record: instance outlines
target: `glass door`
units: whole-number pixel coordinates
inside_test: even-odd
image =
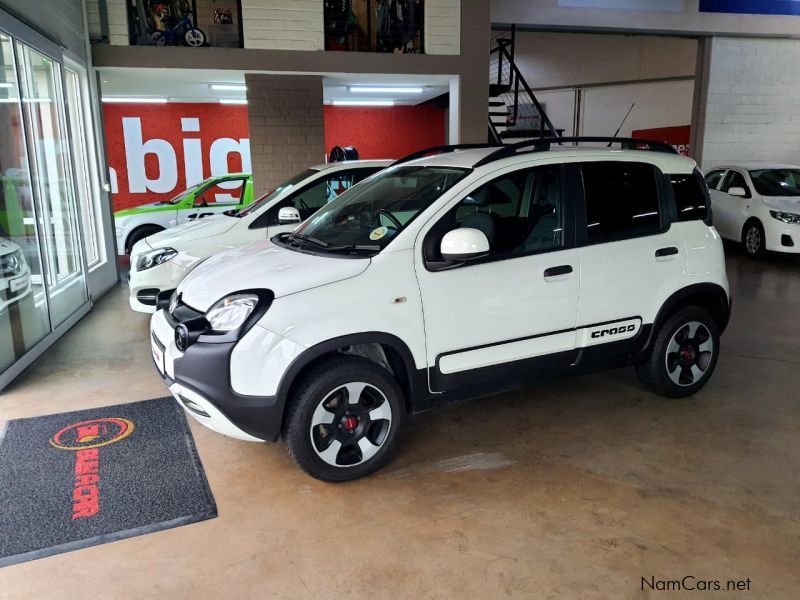
[[[62,89],[62,65],[22,42],[16,42],[16,49],[24,122],[27,135],[30,163],[42,240],[44,244],[46,285],[48,291],[51,325],[55,328],[85,303],[87,299],[84,259],[78,223],[78,215],[69,139],[67,134],[65,104]]]
[[[41,240],[37,223],[31,174],[26,145],[26,135],[15,60],[13,43],[10,37],[0,31],[0,373],[6,370],[48,334],[51,330],[45,285]]]

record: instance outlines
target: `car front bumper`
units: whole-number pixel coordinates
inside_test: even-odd
[[[131,269],[129,279],[129,304],[134,311],[153,314],[156,310],[156,297],[159,292],[176,288],[178,284],[189,271],[172,259],[152,268],[141,271],[136,271],[136,261],[143,251],[149,251],[149,247],[141,248],[138,243],[131,256]],[[142,251],[136,253],[137,249]]]
[[[765,244],[766,249],[770,251],[795,254],[800,253],[800,224],[785,223],[774,218],[770,217],[768,221],[764,224],[765,236],[766,237]]]
[[[219,433],[244,441],[273,442],[280,436],[284,405],[276,396],[250,396],[236,393],[231,386],[230,367],[230,357],[237,342],[213,343],[194,343],[182,353],[174,343],[174,323],[164,310],[159,310],[151,317],[151,340],[154,364],[172,394],[189,415],[205,426]]]

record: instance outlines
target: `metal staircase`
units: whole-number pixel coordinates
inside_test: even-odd
[[[558,137],[564,132],[555,128],[514,62],[515,29],[513,25],[509,32],[499,32],[492,38],[492,48],[490,52],[488,121],[490,142],[507,144],[509,139],[515,142],[546,137]]]

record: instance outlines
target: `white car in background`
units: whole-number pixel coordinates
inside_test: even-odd
[[[0,313],[4,312],[12,304],[18,302],[31,293],[31,272],[20,246],[6,238],[0,238]]]
[[[217,253],[269,238],[279,233],[291,230],[350,187],[391,164],[392,160],[361,160],[323,164],[304,170],[282,184],[275,190],[236,212],[228,213],[203,222],[192,222],[157,233],[137,242],[131,250],[131,267],[129,283],[131,308],[136,311],[150,313],[155,311],[157,297],[160,292],[174,289],[185,275],[201,261]]]
[[[726,239],[741,242],[749,256],[763,257],[767,251],[790,253],[800,253],[800,167],[789,165],[774,165],[752,164],[750,165],[722,166],[712,169],[705,177],[711,196],[715,227],[721,236]]]

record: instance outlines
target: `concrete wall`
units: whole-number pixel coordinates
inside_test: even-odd
[[[541,32],[517,32],[515,42],[515,62],[532,89],[563,87],[577,87],[593,84],[694,76],[697,47],[697,41],[689,38]]]
[[[246,74],[251,159],[256,195],[266,193],[297,172],[324,161],[324,134],[322,77],[311,75],[274,75]]]
[[[245,48],[299,50],[324,50],[323,3],[318,0],[242,0],[242,8]]]
[[[710,41],[710,58],[707,75],[707,95],[703,103],[704,113],[703,145],[701,159],[703,168],[708,169],[718,164],[742,161],[800,162],[800,69],[800,41],[717,37]]]
[[[107,33],[102,30],[100,11],[100,3],[105,1],[107,14],[109,43],[113,45],[129,45],[129,37],[128,18],[126,0],[85,0],[86,6],[89,35],[91,40],[99,40]]]
[[[711,13],[702,13],[698,11],[699,0],[633,0],[625,2],[606,0],[591,0],[567,2],[560,0],[491,0],[491,21],[496,24],[516,24],[548,29],[559,28],[586,30],[600,28],[609,30],[681,33],[786,36],[800,37],[800,17]],[[638,6],[634,9],[614,8],[596,8],[603,6]]]
[[[447,54],[456,55],[461,53],[460,35],[461,19],[461,0],[425,0],[425,23],[424,27],[425,45],[425,52],[429,54]]]
[[[608,136],[613,134],[634,101],[635,106],[617,135],[630,138],[632,130],[691,125],[694,80],[675,80],[654,82],[596,86],[582,89],[564,89],[543,91],[536,94],[555,127],[564,130],[564,135]],[[581,118],[576,132],[573,128],[575,93],[581,93]]]

